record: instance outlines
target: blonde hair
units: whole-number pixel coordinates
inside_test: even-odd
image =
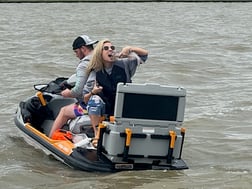
[[[110,43],[110,40],[109,39],[105,39],[100,41],[99,41],[94,49],[93,54],[92,52],[92,57],[89,63],[87,69],[87,73],[89,74],[92,70],[96,71],[96,72],[104,69],[104,65],[102,55],[103,47],[104,43]]]

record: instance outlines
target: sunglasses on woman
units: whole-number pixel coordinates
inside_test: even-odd
[[[103,50],[107,50],[106,51],[110,49],[113,50],[115,50],[115,46],[105,46],[104,45]]]

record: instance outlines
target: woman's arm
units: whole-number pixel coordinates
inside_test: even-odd
[[[101,86],[97,86],[96,81],[93,88],[88,94],[87,92],[84,96],[84,100],[85,104],[87,104],[89,100],[92,95],[96,95],[102,91],[103,87]]]
[[[148,55],[148,51],[142,48],[138,47],[131,46],[127,46],[123,48],[119,54],[119,57],[126,57],[131,53],[133,52],[140,56]]]

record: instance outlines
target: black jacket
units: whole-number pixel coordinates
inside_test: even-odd
[[[127,82],[127,77],[124,69],[116,65],[114,65],[112,69],[112,71],[110,75],[104,70],[98,71],[96,74],[96,79],[98,84],[103,87],[102,93],[98,94],[103,100],[105,103],[106,111],[105,113],[109,115],[113,115],[114,114],[114,110],[116,93],[117,84],[120,82],[125,83]]]

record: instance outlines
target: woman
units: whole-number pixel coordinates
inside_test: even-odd
[[[93,56],[87,69],[90,71],[94,69],[96,72],[96,83],[90,93],[85,94],[84,100],[87,105],[88,114],[89,114],[94,131],[96,136],[97,132],[96,127],[99,123],[102,115],[105,114],[109,116],[114,114],[114,109],[116,93],[117,84],[120,82],[127,83],[131,82],[131,79],[135,73],[137,66],[142,63],[146,61],[148,56],[148,51],[144,49],[138,47],[128,46],[124,47],[120,53],[118,54],[118,58],[116,58],[115,53],[115,48],[110,41],[111,40],[106,39],[99,42],[94,49]]]

